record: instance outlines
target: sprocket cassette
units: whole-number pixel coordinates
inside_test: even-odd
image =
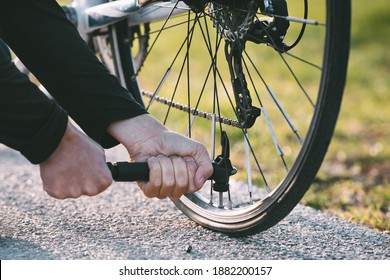
[[[235,42],[238,40],[243,40],[253,24],[256,17],[257,10],[259,9],[259,1],[251,0],[243,0],[239,1],[236,1],[235,5],[226,5],[215,2],[208,3],[208,9],[212,22],[213,20],[214,27],[218,29],[225,39],[230,42]]]

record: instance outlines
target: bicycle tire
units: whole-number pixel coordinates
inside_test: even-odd
[[[283,95],[283,90],[279,90],[286,99],[286,104],[294,103],[291,110],[293,117],[287,118],[285,111],[280,108],[280,102],[269,89],[270,85],[264,81],[262,74],[258,73],[256,77],[251,76],[250,81],[253,85],[252,91],[260,102],[261,114],[256,120],[254,128],[241,128],[237,130],[249,135],[253,130],[258,129],[255,139],[268,139],[267,147],[264,143],[250,143],[249,137],[245,136],[241,146],[250,146],[243,149],[237,148],[234,143],[238,137],[235,130],[230,139],[233,152],[249,149],[247,164],[239,169],[261,169],[249,172],[245,186],[252,186],[252,177],[260,177],[255,182],[257,187],[250,191],[251,198],[244,202],[232,203],[230,190],[222,195],[206,187],[202,192],[186,195],[174,203],[184,214],[197,223],[210,229],[236,236],[245,236],[269,229],[287,216],[300,201],[312,183],[323,161],[331,140],[340,109],[347,71],[350,34],[350,0],[325,0],[320,5],[317,0],[311,8],[319,7],[315,14],[323,12],[311,27],[315,31],[305,31],[304,37],[308,34],[316,38],[317,30],[324,35],[318,45],[314,44],[316,48],[322,50],[321,59],[316,61],[318,54],[310,53],[310,46],[315,39],[297,42],[298,55],[293,54],[295,50],[284,52],[274,46],[254,45],[259,49],[264,48],[273,49],[274,54],[272,63],[267,61],[263,63],[271,65],[269,73],[261,69],[272,80],[272,74],[281,76],[284,83],[290,82],[284,90],[289,91],[289,87],[300,88],[306,96],[306,86],[311,89],[316,82],[316,88],[308,93],[313,101],[312,112],[309,106],[303,104],[306,97],[300,97],[298,101],[292,100],[288,94]],[[165,98],[159,98],[153,93],[162,94],[161,83],[165,82],[168,70],[172,71],[172,62],[161,79],[152,88],[153,103],[168,103],[168,112],[177,109],[187,112],[188,126],[184,134],[193,138],[199,137],[202,142],[203,134],[188,133],[188,127],[192,128],[195,117],[212,118],[212,129],[220,128],[240,119],[234,111],[229,118],[224,118],[225,109],[216,109],[208,114],[201,111],[201,101],[193,108],[194,101],[188,97],[187,103],[177,102],[176,92],[179,82],[169,85],[170,88],[175,88],[174,93]],[[127,22],[121,22],[114,27],[116,39],[112,45],[116,45],[117,50],[114,50],[113,60],[117,66],[116,72],[119,77],[126,77],[134,83],[129,88],[131,92],[140,98],[141,91],[134,90],[136,81],[136,88],[145,81],[134,80],[137,73],[128,73],[128,68],[133,68],[130,47],[123,43],[128,36]],[[264,87],[281,118],[293,130],[290,123],[291,119],[301,122],[305,135],[300,144],[289,144],[301,137],[295,132],[291,131],[281,140],[275,140],[278,131],[272,125],[283,131],[279,122],[269,123],[272,117],[263,108],[261,98],[265,98],[264,93],[258,94],[256,88]],[[197,61],[188,59],[194,31],[191,24],[197,21],[198,13],[181,21],[188,23],[187,30],[190,35],[183,41],[187,48],[186,57],[177,76],[183,75],[183,68],[190,70]],[[210,67],[215,78],[212,98],[207,103],[219,104],[217,99],[223,97],[214,93],[219,90],[216,85],[218,81],[226,91],[229,86],[221,77],[223,72],[216,67],[221,58],[212,54]],[[293,63],[303,63],[305,67],[310,69],[319,68],[319,74],[306,83],[305,78],[299,80],[298,75],[306,75],[304,71],[292,72]],[[284,152],[275,159],[267,159],[266,152],[284,141],[288,143],[284,147],[290,147],[291,161]],[[245,66],[242,70],[248,78],[252,61],[245,56]],[[261,168],[257,158],[258,153],[271,168]],[[279,163],[280,159],[284,162],[277,168],[289,170],[284,174],[276,170],[274,161]],[[151,68],[142,72],[154,71],[161,63],[154,62]],[[211,36],[204,42],[209,45],[206,49],[212,49]],[[287,70],[276,67],[275,57]],[[261,57],[265,59],[272,55],[268,49]],[[203,34],[214,30],[205,24]],[[168,126],[170,125],[166,114],[161,120]],[[214,131],[211,135],[215,142],[218,135]],[[265,126],[258,124],[261,118],[265,119]],[[178,25],[173,23],[168,29],[163,23],[163,27],[167,30]],[[188,82],[186,86],[190,92],[197,91],[191,88]],[[292,17],[303,18],[297,11]],[[256,49],[255,60],[262,54]],[[271,184],[264,178],[265,174],[271,178]],[[252,197],[257,190],[260,195],[256,199]],[[211,144],[211,154],[215,153],[215,146]],[[214,50],[220,50],[216,39]],[[261,72],[254,65],[252,72]],[[215,39],[220,37],[220,31],[216,31]],[[274,82],[272,86],[278,89],[278,82]],[[153,111],[158,119],[160,111]],[[203,90],[198,90],[199,97],[203,95]],[[270,132],[266,135],[265,130],[268,125]],[[291,76],[285,81],[286,73]],[[261,81],[255,85],[253,80]],[[192,77],[188,73],[187,81]],[[201,72],[195,72],[199,77]],[[285,62],[291,58],[292,62]],[[152,58],[148,57],[146,63]],[[177,120],[171,122],[178,124]],[[307,24],[297,23],[302,26]],[[219,199],[219,204],[214,203]],[[200,59],[204,56],[196,56]],[[323,25],[317,23],[322,21]]]

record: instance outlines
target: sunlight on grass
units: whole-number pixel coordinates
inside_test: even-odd
[[[385,0],[376,1],[367,5],[367,1],[359,0],[352,0],[353,13],[351,49],[348,80],[341,113],[333,140],[328,154],[318,177],[318,181],[304,198],[304,203],[334,214],[348,220],[359,222],[384,231],[390,232],[390,201],[389,197],[390,151],[389,141],[390,137],[390,82],[388,78],[390,74],[390,51],[388,47],[390,40],[390,27],[388,13],[390,6],[390,2]]]

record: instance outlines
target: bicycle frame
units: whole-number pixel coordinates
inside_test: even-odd
[[[184,13],[190,9],[185,3],[172,0],[169,2],[162,2],[152,6],[140,7],[137,0],[121,0],[110,2],[106,0],[73,0],[71,6],[74,17],[73,22],[84,39],[88,38],[90,33],[98,29],[102,28],[119,21],[128,18],[129,26],[132,26],[144,23],[156,21],[164,19],[168,16]],[[176,6],[176,10],[172,8]]]

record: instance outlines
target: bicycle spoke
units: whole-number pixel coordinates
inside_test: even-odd
[[[313,101],[306,90],[303,85],[298,78],[295,73],[292,69],[289,63],[287,62],[282,53],[279,53],[279,55],[283,61],[286,66],[293,77],[295,81],[298,85],[302,91],[306,98],[314,109],[315,105]]]
[[[322,23],[317,20],[301,18],[299,17],[287,16],[283,16],[272,14],[267,14],[260,12],[258,12],[257,15],[258,15],[277,18],[284,19],[287,21],[297,23],[309,25],[318,26],[325,26],[325,23]],[[243,10],[241,9],[240,11],[248,12],[249,11]]]
[[[152,43],[150,48],[147,53],[145,59],[146,59],[154,48],[154,47],[164,28],[170,19],[178,5],[179,1],[175,3],[175,4],[172,8],[169,14],[165,20],[165,22],[163,24],[163,28],[160,29],[156,37]],[[134,75],[135,78],[139,73],[138,74],[139,69]]]
[[[250,156],[249,137],[247,133],[246,133],[243,140],[244,142],[245,153],[246,163],[245,161],[246,166],[247,178],[248,190],[250,202],[250,204],[253,204],[253,188],[252,175],[252,171],[250,159],[251,155]]]
[[[179,56],[185,46],[187,45],[187,52],[188,54],[188,44],[190,44],[194,30],[194,28],[196,23],[195,21],[191,29],[192,30],[188,30],[188,34],[179,48],[174,57],[164,76],[159,85],[159,88],[161,88],[161,83],[166,80],[166,77],[168,73],[170,73],[172,68]],[[179,84],[181,78],[183,73],[184,67],[188,58],[187,53],[186,54],[179,73],[179,77],[177,78],[171,98],[171,100],[175,100],[175,98]],[[172,104],[170,104],[168,109],[164,120],[163,123],[166,124]],[[155,99],[152,97],[151,102]],[[149,108],[151,103],[149,103],[148,109]]]
[[[284,64],[287,68],[290,73],[293,77],[295,81],[313,108],[315,107],[315,105],[305,88],[303,86],[301,82],[298,78],[290,65],[286,60],[283,55],[284,52],[282,50],[278,50],[277,52],[279,56],[282,60]],[[274,48],[278,49],[278,48],[273,40],[271,35],[269,34],[268,30],[265,29],[264,31],[266,32],[271,41]]]
[[[322,67],[311,62],[309,62],[309,61],[295,55],[291,54],[291,52],[285,52],[285,54],[295,59],[300,61],[317,69],[321,71],[322,71]]]
[[[289,117],[279,101],[276,97],[276,96],[268,85],[266,85],[266,88],[269,93],[277,106],[279,110],[288,124],[293,133],[295,134],[298,140],[301,145],[303,144],[303,141],[298,132],[296,128]]]
[[[249,55],[245,52],[247,58],[250,62],[254,70],[264,85],[267,91],[270,95],[281,113],[288,124],[293,133],[295,134],[297,138],[301,145],[303,141],[298,132],[296,128],[291,120],[274,93],[273,92],[271,88],[264,79],[260,72],[256,66],[253,62]],[[254,83],[251,75],[249,75],[252,84],[255,90],[256,94],[256,96],[260,104],[262,104],[261,99],[260,101],[260,96],[257,91],[254,85]],[[244,59],[244,64],[247,72],[249,73],[250,72],[246,63]]]
[[[243,58],[243,63],[245,67],[247,74],[250,79],[253,88],[260,105],[260,109],[261,109],[267,125],[270,131],[277,153],[280,157],[282,161],[287,173],[289,169],[284,158],[284,153],[282,148],[276,135],[274,128],[266,110],[262,102],[259,94],[256,88],[254,81],[246,63]],[[296,128],[293,125],[289,119],[286,112],[283,109],[273,93],[271,92],[269,87],[266,83],[264,79],[255,65],[252,65],[255,71],[262,81],[271,95],[274,101],[292,130],[296,135],[302,145],[302,140],[297,132]],[[251,62],[252,61],[247,53],[245,52],[246,55]]]
[[[274,128],[266,110],[265,107],[261,107],[261,111],[262,111],[264,117],[271,134],[272,140],[273,140],[276,151],[281,158],[284,164],[287,173],[289,170],[289,169],[284,159],[284,153],[282,147],[281,147],[277,136],[276,135]]]

